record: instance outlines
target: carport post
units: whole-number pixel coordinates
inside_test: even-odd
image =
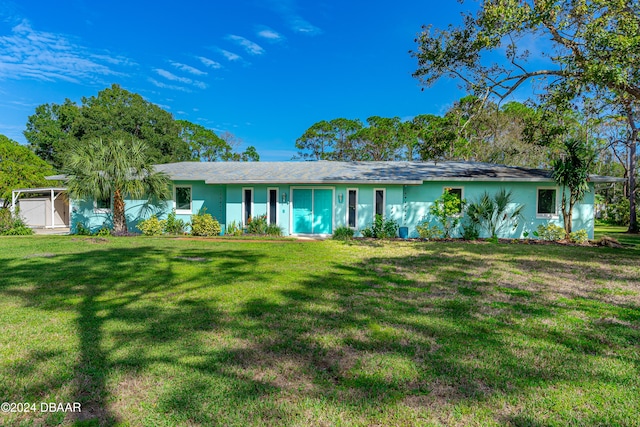
[[[12,190],[12,199],[11,210],[12,214],[15,214],[15,208],[16,202],[22,192],[18,191]]]
[[[55,207],[54,203],[55,201],[54,194],[54,190],[52,189],[50,190],[51,200],[51,228],[55,228]]]

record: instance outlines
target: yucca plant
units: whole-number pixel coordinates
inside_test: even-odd
[[[466,212],[471,222],[476,224],[487,231],[492,238],[497,238],[500,231],[511,224],[515,231],[521,218],[524,205],[519,205],[511,210],[512,198],[512,192],[502,188],[492,197],[485,191],[477,201],[469,204]]]

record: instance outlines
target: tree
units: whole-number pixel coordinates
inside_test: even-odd
[[[143,99],[140,95],[129,92],[115,84],[110,87],[89,98],[82,98],[82,105],[78,106],[67,99],[63,104],[45,104],[36,108],[35,114],[29,117],[24,134],[34,152],[58,169],[62,169],[69,156],[70,146],[77,146],[77,142],[98,138],[113,140],[122,139],[126,141],[137,140],[144,141],[149,148],[148,154],[152,161],[158,163],[191,160],[191,152],[187,143],[180,138],[180,127],[171,114],[157,106]]]
[[[113,198],[113,224],[115,233],[127,233],[124,199],[128,198],[137,199],[145,198],[151,202],[158,200],[166,200],[171,197],[169,189],[170,182],[164,174],[155,171],[145,143],[135,139],[129,142],[121,139],[113,140],[108,140],[96,138],[85,141],[80,148],[71,151],[67,162],[64,171],[68,177],[67,186],[69,192],[72,197],[80,199],[108,199]]]
[[[446,30],[435,30],[426,26],[416,40],[419,49],[411,54],[418,60],[418,68],[414,74],[427,88],[443,76],[461,80],[469,92],[485,100],[492,95],[503,101],[529,80],[536,78],[539,86],[546,86],[548,96],[555,97],[557,93],[567,102],[602,90],[628,113],[627,103],[640,101],[640,3],[623,0],[494,0],[483,2],[475,13],[464,14],[463,24],[458,27],[451,26]],[[522,39],[549,40],[550,45],[541,56],[533,59]],[[635,164],[630,164],[629,184],[631,193],[635,195]],[[502,61],[494,61],[497,52],[505,55]],[[630,142],[634,156],[637,138]],[[630,197],[631,210],[635,210],[635,199]],[[637,231],[637,224],[630,224],[630,231]]]
[[[4,200],[2,207],[6,208],[12,203],[12,190],[20,188],[28,188],[41,187],[52,184],[44,178],[55,173],[52,167],[33,153],[28,147],[20,145],[19,143],[10,139],[3,135],[0,135],[0,199]]]
[[[80,107],[66,98],[63,104],[44,104],[37,107],[34,115],[29,116],[24,134],[31,148],[37,156],[53,165],[56,169],[60,168],[64,161],[66,151],[76,138],[75,132],[77,127],[80,114]]]
[[[576,203],[582,200],[589,189],[588,183],[590,162],[593,158],[586,145],[583,141],[576,139],[569,139],[564,142],[566,152],[564,156],[554,161],[553,166],[553,178],[560,187],[562,192],[561,207],[564,223],[565,234],[567,239],[572,231],[572,220],[573,208]]]
[[[222,160],[226,153],[232,150],[231,146],[224,140],[218,136],[215,132],[200,125],[189,122],[185,120],[178,120],[177,122],[181,128],[180,132],[180,136],[183,141],[187,143],[191,151],[193,159],[210,162]]]
[[[301,137],[296,140],[295,146],[300,150],[298,156],[303,159],[316,160],[326,160],[330,159],[332,153],[332,149],[336,143],[334,129],[329,122],[324,120],[315,123],[308,129],[304,133]]]

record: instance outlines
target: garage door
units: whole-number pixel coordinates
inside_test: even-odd
[[[292,206],[293,234],[331,234],[333,231],[333,191],[330,189],[294,189],[292,193]]]

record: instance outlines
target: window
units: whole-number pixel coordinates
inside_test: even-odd
[[[192,214],[192,190],[191,186],[175,186],[175,205],[176,213],[181,214]]]
[[[557,192],[555,188],[538,188],[537,193],[537,216],[544,217],[550,217],[558,215],[557,208]]]
[[[348,189],[347,204],[347,226],[353,228],[357,228],[357,189]]]
[[[94,213],[109,213],[111,210],[111,198],[110,197],[106,198],[94,199]]]
[[[268,218],[268,224],[277,224],[277,210],[278,192],[278,188],[269,188],[268,191],[268,208],[267,212]]]
[[[374,217],[378,215],[385,216],[385,189],[374,189]]]
[[[243,188],[242,192],[243,194],[242,210],[243,214],[243,223],[246,227],[249,221],[248,220],[252,217],[253,207],[253,188]]]
[[[463,200],[463,188],[445,187],[442,192],[446,192],[455,196],[461,201]],[[460,203],[458,211],[459,214],[463,213],[462,212],[462,203]]]

